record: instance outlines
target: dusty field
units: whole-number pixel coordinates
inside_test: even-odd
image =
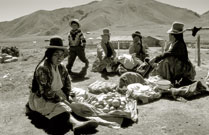
[[[32,44],[32,42],[26,42],[18,41],[20,42],[3,43],[0,45],[9,46],[16,45],[20,50],[22,54],[19,61],[17,62],[5,64],[0,64],[0,135],[43,135],[47,134],[43,131],[34,127],[27,118],[24,113],[25,111],[25,105],[28,99],[29,94],[29,90],[28,86],[30,85],[34,69],[39,60],[41,59],[45,50],[43,46],[48,44],[41,42],[37,42],[37,44]],[[144,105],[138,105],[139,115],[139,119],[138,123],[125,129],[112,129],[100,126],[97,135],[127,135],[125,134],[134,135],[204,135],[209,134],[209,114],[208,116],[209,108],[208,104],[209,100],[209,96],[208,96],[185,102],[180,102],[164,99],[159,100],[155,102]],[[91,64],[86,77],[86,79],[82,81],[73,81],[71,86],[87,89],[88,85],[96,80],[106,80],[99,74],[90,72]],[[201,67],[196,67],[197,75],[196,80],[203,79],[206,75],[209,68],[209,50],[201,50],[202,54],[202,63]],[[95,56],[95,48],[87,48],[87,56],[92,64],[94,60]],[[189,56],[194,65],[198,65],[195,62],[195,49],[189,49]],[[160,53],[160,48],[150,48],[149,50],[151,57]],[[75,64],[73,68],[74,71],[78,71],[81,69],[79,59]],[[109,77],[106,81],[112,81],[117,83],[119,78],[117,75],[113,77]],[[120,52],[123,53],[127,53],[127,49]],[[73,134],[70,131],[68,135]]]

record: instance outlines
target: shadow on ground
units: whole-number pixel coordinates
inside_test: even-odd
[[[69,119],[69,115],[67,113],[63,113],[54,117],[51,119],[49,119],[45,117],[39,113],[31,110],[28,106],[27,104],[26,107],[26,112],[25,114],[34,126],[39,129],[44,130],[47,134],[52,135],[64,135],[68,132],[73,132],[72,129],[72,123],[71,125],[68,121]],[[95,129],[94,130],[82,131],[81,131],[78,133],[74,133],[74,135],[89,134],[94,134],[99,131]],[[72,113],[72,115],[76,118],[81,121],[85,121],[88,120],[82,117],[77,116],[76,114]]]
[[[115,73],[109,73],[106,71],[102,71],[104,72],[99,72],[101,73],[101,77],[105,79],[105,80],[109,80],[109,77],[113,77],[119,74]]]
[[[87,75],[87,71],[88,67],[83,67],[80,72],[72,72],[70,73],[71,81],[74,82],[78,82],[82,81],[87,80],[90,78],[88,77],[84,77]]]

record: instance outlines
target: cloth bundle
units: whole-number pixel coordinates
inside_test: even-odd
[[[141,65],[143,62],[134,55],[127,54],[123,54],[123,55],[118,56],[118,60],[117,61],[122,64],[125,68],[130,70],[137,66],[137,65]]]
[[[111,92],[115,90],[117,86],[117,84],[109,82],[97,81],[95,81],[95,82],[89,85],[88,88],[89,92],[94,94],[98,94]]]
[[[134,83],[127,86],[126,96],[128,97],[131,97],[138,101],[141,101],[144,105],[144,103],[148,103],[152,101],[160,98],[161,97],[161,93],[154,90],[151,86],[147,85],[143,85],[139,83]]]

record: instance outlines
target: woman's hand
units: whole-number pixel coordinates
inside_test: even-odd
[[[73,99],[70,95],[67,100],[68,102],[72,103],[73,101]]]
[[[155,57],[153,58],[149,61],[150,66],[151,65],[154,65],[156,60],[156,57]]]
[[[56,93],[53,101],[56,102],[54,103],[60,102],[64,100],[60,95],[59,97]]]

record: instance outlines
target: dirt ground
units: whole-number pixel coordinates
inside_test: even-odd
[[[28,100],[29,92],[28,86],[30,85],[34,69],[37,64],[42,57],[45,50],[43,46],[48,44],[42,42],[38,42],[35,44],[29,42],[9,42],[1,43],[5,46],[11,46],[16,45],[20,50],[22,54],[18,62],[4,64],[0,64],[0,135],[45,135],[46,133],[42,130],[35,127],[25,115],[25,105]],[[208,116],[209,108],[208,104],[209,102],[209,96],[208,96],[185,102],[180,102],[166,99],[162,99],[145,105],[138,105],[138,109],[139,113],[138,118],[138,123],[133,124],[133,126],[123,129],[112,129],[100,126],[99,125],[97,135],[124,135],[128,134],[133,135],[205,135],[209,134],[209,114]],[[118,83],[119,76],[108,77],[106,80],[98,73],[94,73],[90,71],[91,67],[96,55],[96,48],[87,48],[86,51],[91,64],[88,70],[85,80],[72,80],[72,86],[82,88],[87,90],[87,86],[97,80],[111,81],[117,83]],[[206,76],[209,69],[209,50],[203,49],[201,51],[201,66],[196,68],[197,73],[196,80],[203,80]],[[160,53],[161,48],[149,48],[149,55],[152,57]],[[195,61],[195,49],[189,49],[189,56],[193,64],[198,65]],[[73,68],[74,71],[79,71],[83,65],[78,59]],[[127,50],[123,50],[119,53],[127,53]],[[67,135],[72,135],[72,132],[68,132]],[[66,58],[64,62],[66,64]]]

